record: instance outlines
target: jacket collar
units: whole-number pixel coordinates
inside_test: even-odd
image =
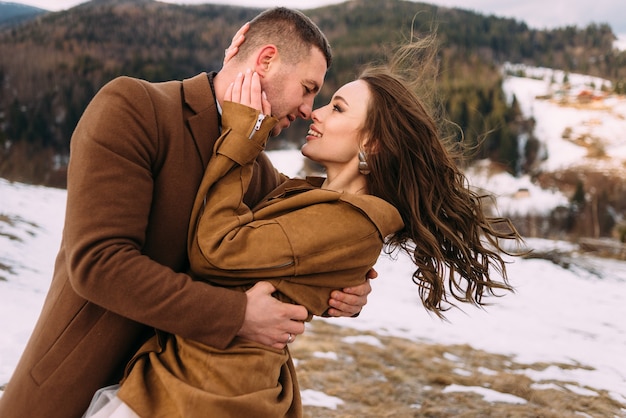
[[[182,81],[183,101],[192,113],[186,120],[205,169],[212,154],[213,147],[219,135],[219,130],[220,124],[219,115],[212,86],[212,80],[215,73],[208,74],[204,72],[196,76]]]

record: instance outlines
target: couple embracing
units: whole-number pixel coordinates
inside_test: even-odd
[[[499,288],[509,290],[499,239],[520,239],[508,220],[485,218],[480,197],[471,191],[438,129],[438,123],[414,90],[412,81],[396,71],[422,43],[406,44],[386,67],[368,68],[356,80],[341,87],[327,104],[313,111],[313,99],[321,88],[332,57],[329,44],[317,26],[300,12],[278,7],[261,13],[236,35],[221,71],[178,82],[152,83],[124,77],[112,81],[98,93],[83,115],[72,138],[66,221],[53,281],[38,324],[0,403],[1,417],[189,417],[220,416],[298,417],[302,415],[297,381],[287,344],[304,331],[303,322],[315,315],[352,316],[361,310],[371,289],[368,282],[380,251],[404,250],[416,266],[412,277],[425,308],[440,315],[448,302],[481,303],[481,297]],[[269,137],[288,127],[298,117],[312,120],[302,154],[325,167],[325,178],[288,179],[273,168],[263,150]]]

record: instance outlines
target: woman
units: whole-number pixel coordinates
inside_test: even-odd
[[[277,288],[277,298],[306,306],[310,315],[324,315],[331,290],[360,284],[382,251],[404,250],[416,265],[412,277],[425,307],[439,315],[455,300],[480,305],[483,296],[497,289],[509,289],[498,239],[520,237],[507,220],[485,218],[480,197],[471,191],[440,137],[436,123],[409,85],[388,68],[374,68],[363,73],[358,79],[339,88],[328,105],[314,111],[302,154],[325,167],[327,177],[287,181],[256,207],[250,209],[242,202],[258,155],[275,123],[269,103],[261,96],[258,74],[242,74],[227,92],[223,109],[223,133],[216,145],[193,208],[188,244],[192,272],[199,280],[245,290],[260,280],[268,280]],[[249,416],[270,417],[300,417],[302,413],[295,371],[287,348],[279,350],[240,339],[222,351],[173,335],[159,334],[144,345],[129,365],[128,372],[117,396],[141,417]],[[400,58],[408,58],[417,47],[412,43]],[[502,275],[502,282],[491,279],[492,268]],[[503,233],[493,225],[502,221],[509,226]]]

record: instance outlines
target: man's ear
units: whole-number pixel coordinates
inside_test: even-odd
[[[278,51],[276,46],[272,44],[269,44],[262,47],[257,55],[257,58],[255,64],[255,71],[263,78],[270,70],[270,69],[276,65],[279,59]]]

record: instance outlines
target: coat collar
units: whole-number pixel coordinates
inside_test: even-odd
[[[309,176],[305,179],[290,179],[286,181],[269,194],[264,201],[254,207],[255,219],[264,219],[268,215],[263,211],[266,209],[275,213],[284,213],[311,205],[341,201],[350,205],[362,212],[377,228],[383,240],[389,235],[402,229],[404,225],[401,215],[394,206],[382,199],[372,195],[343,193],[320,188],[325,178]]]
[[[182,81],[183,101],[191,112],[191,116],[187,117],[187,122],[205,169],[212,154],[213,146],[219,135],[220,122],[214,94],[212,86],[212,80],[215,73],[208,74],[204,72],[196,76]]]

